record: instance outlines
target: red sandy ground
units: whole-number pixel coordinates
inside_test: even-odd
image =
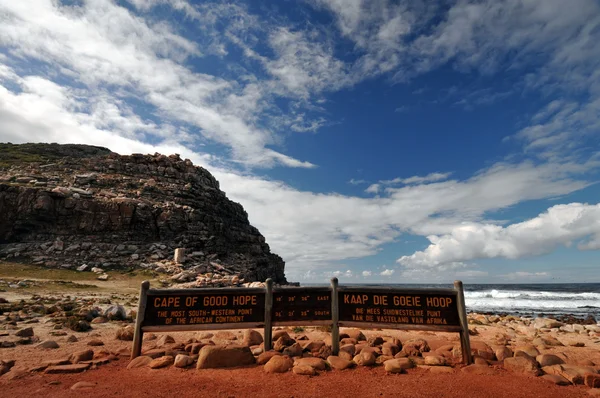
[[[283,374],[266,374],[261,366],[234,369],[204,370],[185,370],[174,368],[153,370],[145,368],[126,370],[128,360],[124,358],[97,369],[74,375],[52,375],[36,374],[6,383],[0,383],[0,397],[153,397],[259,397],[263,398],[276,397],[412,397],[459,397],[464,398],[477,397],[492,398],[496,397],[527,398],[541,397],[545,398],[588,397],[589,388],[581,386],[558,387],[538,378],[514,375],[502,370],[491,376],[477,376],[463,373],[456,369],[454,374],[434,374],[424,369],[411,369],[407,374],[387,375],[382,367],[323,372],[319,376],[309,377],[296,375],[290,372]],[[71,386],[80,380],[97,383],[96,387],[90,389],[70,390]],[[59,381],[59,385],[50,385],[54,381]]]

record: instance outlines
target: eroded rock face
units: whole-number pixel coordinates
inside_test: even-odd
[[[277,283],[285,284],[284,263],[280,257],[272,253],[259,231],[249,224],[248,217],[241,205],[228,199],[216,180],[208,171],[177,155],[166,156],[162,154],[121,156],[102,148],[74,146],[65,149],[56,156],[57,146],[35,147],[42,159],[46,150],[52,152],[51,161],[32,163],[14,162],[13,166],[0,168],[0,259],[30,261],[51,267],[63,267],[88,271],[135,266],[173,273],[173,282],[201,285],[214,285],[215,276],[232,284],[265,280],[270,277]],[[175,248],[185,248],[185,260],[180,263],[171,262]]]

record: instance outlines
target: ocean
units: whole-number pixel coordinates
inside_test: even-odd
[[[585,318],[589,315],[594,316],[596,320],[600,322],[600,283],[563,283],[561,284],[464,284],[465,296],[465,301],[467,312],[506,314],[535,317],[539,315],[552,316],[572,315],[578,318]],[[436,284],[369,284],[368,286],[380,286],[404,288],[452,288],[452,285]],[[347,284],[352,287],[356,284]]]

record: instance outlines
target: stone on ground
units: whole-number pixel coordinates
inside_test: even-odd
[[[538,376],[541,372],[536,361],[529,357],[521,356],[517,356],[519,357],[507,358],[504,361],[504,368],[509,371],[513,373],[528,374]]]
[[[357,365],[362,366],[372,366],[376,364],[376,356],[374,352],[372,351],[362,350],[359,354],[354,357],[353,360]]]
[[[594,388],[600,388],[600,374],[597,374],[589,373],[584,376],[584,383],[587,387]]]
[[[175,358],[174,365],[175,367],[182,368],[188,367],[194,363],[194,359],[191,357],[187,355],[182,354],[178,354]]]
[[[83,361],[90,361],[93,359],[94,355],[94,351],[92,350],[84,350],[72,354],[70,358],[70,361],[72,364],[76,364]]]
[[[166,355],[152,360],[148,365],[151,369],[157,369],[169,366],[173,364],[175,359],[171,356]]]
[[[357,341],[365,341],[367,340],[365,336],[360,329],[352,328],[350,329],[344,329],[343,333],[344,333],[349,336],[348,337],[356,340]]]
[[[152,362],[153,358],[146,356],[139,356],[130,361],[130,362],[127,366],[128,369],[138,368],[147,366],[150,362]]]
[[[134,330],[133,326],[130,325],[117,330],[116,335],[116,339],[124,341],[132,341],[134,336]]]
[[[30,337],[34,336],[34,332],[32,327],[29,327],[18,330],[15,334],[15,336],[22,337]]]
[[[536,361],[539,363],[540,367],[550,366],[560,364],[564,364],[564,361],[559,357],[555,355],[551,354],[541,354],[536,357]]]
[[[90,389],[96,387],[97,383],[91,382],[82,381],[75,383],[72,387],[71,385],[70,389],[73,390]]]
[[[517,355],[520,351],[524,352],[533,358],[536,358],[540,354],[539,350],[534,346],[529,344],[527,345],[517,346],[514,350],[514,355],[517,356]]]
[[[51,366],[47,368],[44,373],[49,374],[63,374],[76,373],[80,373],[90,368],[91,364],[89,363],[82,363],[80,364],[61,365],[55,366]]]
[[[305,365],[312,367],[317,370],[326,370],[327,366],[327,365],[324,359],[313,357],[308,357],[306,358],[301,358],[297,360],[296,365],[296,366]]]
[[[389,373],[404,373],[406,369],[412,367],[412,364],[409,359],[403,358],[399,359],[391,359],[383,363],[385,371]],[[407,366],[406,361],[402,361],[405,359],[411,364],[411,366]]]
[[[293,367],[293,371],[295,374],[302,375],[312,376],[316,374],[316,370],[312,366],[304,365],[297,365]]]
[[[243,341],[243,345],[248,346],[261,345],[259,344],[263,343],[263,339],[262,335],[258,331],[250,329],[248,329],[244,331]]]
[[[257,357],[256,362],[259,365],[263,365],[267,363],[273,356],[278,356],[282,355],[281,353],[277,351],[272,350],[270,351],[264,352]]]
[[[279,355],[271,357],[271,358],[264,366],[264,371],[267,373],[284,373],[291,369],[293,365],[293,360],[289,356]]]
[[[541,377],[541,378],[553,384],[559,385],[562,386],[571,385],[571,384],[567,379],[560,375],[551,374],[547,374],[542,376]]]
[[[347,369],[353,366],[354,364],[355,363],[351,361],[343,358],[341,358],[338,356],[328,356],[327,361],[333,369],[342,370]]]
[[[175,339],[172,336],[168,335],[163,335],[157,340],[156,345],[158,347],[163,347],[166,345],[175,343]]]
[[[45,349],[58,349],[59,347],[59,346],[55,341],[51,340],[47,340],[37,345],[38,348]]]
[[[508,347],[504,346],[500,346],[495,349],[495,355],[498,361],[504,361],[504,359],[514,356],[512,350]]]
[[[104,345],[103,341],[96,339],[92,339],[94,340],[90,340],[87,344],[89,346],[102,346]]]
[[[442,366],[446,365],[446,360],[444,357],[437,355],[429,355],[424,358],[424,361],[425,365],[434,366]]]
[[[254,364],[255,360],[249,348],[245,346],[233,345],[223,346],[225,345],[207,345],[200,350],[197,365],[197,369],[217,368],[224,368],[242,366]]]
[[[283,349],[282,354],[285,355],[292,357],[297,357],[302,356],[303,349],[299,343],[295,343]]]

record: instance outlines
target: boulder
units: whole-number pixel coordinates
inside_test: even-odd
[[[116,335],[116,339],[124,341],[132,341],[134,337],[134,333],[135,331],[133,326],[129,325],[129,326],[124,327],[117,330]]]
[[[264,352],[257,357],[256,362],[259,365],[263,365],[267,363],[272,357],[282,355],[281,353],[277,351],[271,350],[272,351],[268,351]]]
[[[127,366],[128,369],[138,368],[147,366],[154,359],[148,356],[139,356],[130,361],[128,365]]]
[[[424,361],[425,365],[434,366],[442,366],[446,365],[446,360],[444,357],[437,355],[429,355],[425,357],[424,356]]]
[[[502,361],[506,358],[512,357],[514,355],[512,351],[509,347],[505,346],[500,346],[495,349],[495,355],[498,361]]]
[[[298,365],[293,367],[293,373],[300,375],[312,376],[316,374],[316,370],[312,367],[307,365]]]
[[[536,361],[537,361],[540,367],[550,366],[560,364],[564,364],[564,361],[559,357],[555,355],[551,354],[541,354],[536,357]]]
[[[327,344],[323,341],[309,341],[309,342],[304,345],[303,344],[303,349],[309,352],[318,352]]]
[[[289,356],[279,355],[271,357],[271,358],[264,366],[264,371],[267,373],[284,373],[290,370],[293,366],[293,360]]]
[[[197,365],[197,369],[217,368],[224,368],[242,366],[253,364],[255,363],[255,359],[250,350],[249,347],[236,345],[207,345],[200,350]]]
[[[420,356],[424,352],[429,352],[430,348],[426,340],[422,339],[411,339],[403,344],[402,352],[406,354],[406,356]]]
[[[600,388],[600,374],[587,373],[584,377],[584,383],[587,387],[594,388]]]
[[[394,357],[393,356],[397,354],[400,350],[399,346],[390,342],[386,342],[382,344],[382,355],[390,356]]]
[[[513,373],[526,374],[537,376],[541,374],[541,372],[536,361],[529,357],[521,356],[516,357],[508,358],[504,359],[504,368],[509,371]]]
[[[124,320],[127,318],[126,311],[124,307],[120,305],[111,305],[111,306],[107,308],[103,315],[109,320]]]
[[[534,346],[529,344],[528,345],[524,345],[518,346],[514,349],[514,355],[517,356],[517,355],[520,351],[524,352],[530,356],[531,357],[536,358],[540,353],[538,349]]]
[[[97,383],[84,381],[81,381],[74,384],[69,388],[72,390],[86,390],[91,389],[97,386]]]
[[[383,363],[385,371],[389,373],[405,373],[406,369],[411,368],[413,363],[407,358],[401,358],[399,359],[392,359],[388,360]]]
[[[157,369],[166,367],[171,365],[175,362],[173,357],[169,355],[166,355],[161,357],[153,359],[148,365],[149,368],[153,369]]]
[[[291,357],[302,356],[303,349],[299,343],[295,343],[283,349],[282,354],[286,355]]]
[[[52,340],[46,340],[37,345],[38,348],[45,349],[57,349],[59,348],[59,344]]]
[[[542,376],[541,375],[541,379],[545,380],[553,384],[564,386],[571,385],[571,384],[567,379],[560,375],[550,374],[546,374]]]
[[[86,344],[89,346],[102,346],[104,345],[103,341],[96,339],[92,339]]]
[[[473,355],[479,356],[487,360],[495,360],[496,358],[494,350],[488,345],[484,342],[480,341],[471,341],[471,351]]]
[[[348,337],[356,340],[357,341],[365,341],[367,340],[365,336],[360,329],[352,328],[350,329],[344,329],[343,333],[345,333]]]
[[[175,339],[172,336],[168,335],[163,335],[157,340],[156,345],[156,347],[161,348],[169,344],[173,344],[175,343]]]
[[[299,366],[304,365],[312,367],[317,370],[326,370],[327,366],[327,364],[324,359],[313,357],[308,357],[306,358],[302,358],[298,359],[295,366]]]
[[[195,360],[191,357],[187,355],[182,354],[178,354],[175,358],[174,362],[174,366],[180,368],[184,368],[189,366],[193,364]]]
[[[49,374],[63,374],[76,373],[80,373],[90,368],[91,363],[87,363],[83,364],[75,364],[65,365],[51,366],[45,369],[44,373]]]
[[[343,358],[341,358],[338,356],[330,356],[326,359],[332,369],[342,370],[347,369],[351,367],[355,364],[354,362]]]
[[[30,337],[34,336],[34,332],[32,327],[28,327],[18,330],[19,331],[15,332],[15,336],[22,337]]]
[[[242,344],[246,346],[252,346],[259,345],[264,342],[263,341],[263,336],[258,331],[250,329],[246,329],[244,332],[243,338],[243,342]]]
[[[79,351],[72,354],[69,359],[72,364],[77,364],[80,362],[86,361],[90,361],[93,359],[94,355],[94,351],[92,350],[82,350],[84,351]]]
[[[374,352],[366,350],[362,350],[359,354],[354,357],[353,360],[357,365],[362,366],[372,366],[376,364],[376,356]]]

